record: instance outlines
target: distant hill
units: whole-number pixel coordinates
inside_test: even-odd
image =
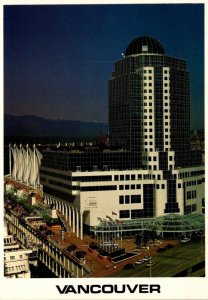
[[[16,136],[39,137],[66,137],[71,138],[98,137],[99,131],[102,131],[105,135],[108,130],[108,125],[104,123],[88,122],[77,121],[59,120],[53,120],[45,119],[40,117],[28,115],[24,116],[4,115],[4,133],[5,137],[8,136]]]

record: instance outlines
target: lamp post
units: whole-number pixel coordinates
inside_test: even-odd
[[[150,261],[149,260],[150,267],[149,271],[150,269],[149,276],[150,278],[152,275],[151,266],[152,268],[152,257],[150,255],[149,251],[150,247],[151,246],[147,246],[147,250],[146,248],[148,256],[151,257]]]

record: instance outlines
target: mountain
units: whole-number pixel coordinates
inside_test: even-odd
[[[5,137],[8,136],[16,136],[39,137],[66,137],[71,138],[98,137],[99,131],[102,131],[105,135],[108,131],[108,125],[104,123],[90,122],[77,121],[59,120],[53,120],[45,119],[40,117],[27,115],[23,116],[5,115],[4,118],[4,133]]]

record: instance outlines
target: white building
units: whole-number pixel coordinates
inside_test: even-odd
[[[13,235],[9,235],[8,232],[7,223],[4,223],[4,276],[8,278],[30,278],[31,276],[29,265],[29,261],[28,256],[32,251],[32,250],[21,248],[17,242],[15,242]]]

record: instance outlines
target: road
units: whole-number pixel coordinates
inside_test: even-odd
[[[171,249],[166,250],[162,253],[159,253],[151,259],[156,264],[151,267],[151,275],[150,272],[150,268],[146,266],[147,262],[140,265],[135,265],[135,269],[125,270],[121,270],[110,275],[110,277],[151,277],[168,277],[172,277],[186,269],[190,266],[190,264],[202,262],[203,266],[204,256],[204,243],[201,249],[201,240],[202,239],[198,238],[188,243],[181,243],[177,246]]]

